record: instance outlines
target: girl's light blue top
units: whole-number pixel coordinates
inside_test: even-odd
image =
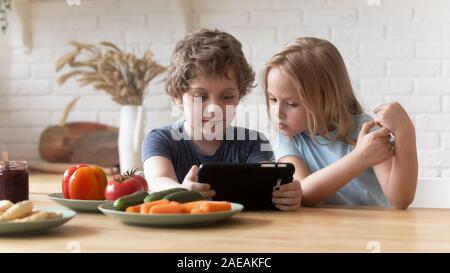
[[[298,156],[304,161],[311,173],[315,172],[334,163],[352,151],[354,146],[340,142],[332,142],[321,136],[316,136],[316,141],[304,132],[289,138],[279,134],[273,142],[274,153],[277,160],[287,156]],[[361,205],[384,206],[389,206],[388,202],[383,192],[372,167],[370,167],[358,176],[352,179],[333,196],[323,202],[324,204],[343,205]],[[364,114],[354,116],[354,120],[357,125],[356,129],[351,135],[353,139],[357,139],[362,124],[372,119],[369,115]],[[335,135],[337,131],[332,131],[331,134]],[[377,125],[371,131],[378,129]]]

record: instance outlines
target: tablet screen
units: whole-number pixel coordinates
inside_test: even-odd
[[[200,166],[198,177],[200,183],[208,183],[216,191],[216,195],[212,200],[233,202],[243,204],[246,210],[267,210],[276,209],[272,202],[272,192],[277,185],[291,182],[293,180],[294,166],[289,163],[230,163],[205,163]]]

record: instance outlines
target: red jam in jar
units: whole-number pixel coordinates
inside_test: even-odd
[[[29,182],[28,163],[25,161],[0,161],[0,200],[8,200],[14,203],[29,199]]]

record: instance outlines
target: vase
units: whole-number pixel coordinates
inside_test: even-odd
[[[143,106],[129,105],[123,105],[121,109],[120,118],[120,122],[118,144],[119,152],[120,172],[123,173],[130,169],[142,168],[141,155],[141,150],[144,134],[144,110]]]

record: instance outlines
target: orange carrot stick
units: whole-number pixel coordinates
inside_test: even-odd
[[[201,204],[202,204],[208,201],[201,200],[203,201],[195,201],[181,204],[182,212],[185,213],[191,213],[192,210],[196,208],[199,208]]]
[[[166,214],[170,213],[171,214],[178,213],[182,213],[181,206],[178,204],[161,204],[159,205],[153,206],[150,210],[150,214]]]
[[[203,214],[207,213],[207,212],[199,208],[193,208],[190,212],[190,214]]]
[[[219,201],[217,202],[206,202],[200,205],[200,209],[206,212],[210,212],[227,211],[231,210],[231,203],[230,203],[226,201]]]
[[[138,204],[140,205],[132,206],[128,207],[126,210],[126,212],[139,213],[140,213],[141,208],[142,204]]]
[[[170,201],[169,201],[165,199],[161,199],[161,200],[154,201],[145,203],[141,205],[140,212],[142,214],[148,214],[150,213],[150,209],[154,206],[164,204],[169,204]]]

